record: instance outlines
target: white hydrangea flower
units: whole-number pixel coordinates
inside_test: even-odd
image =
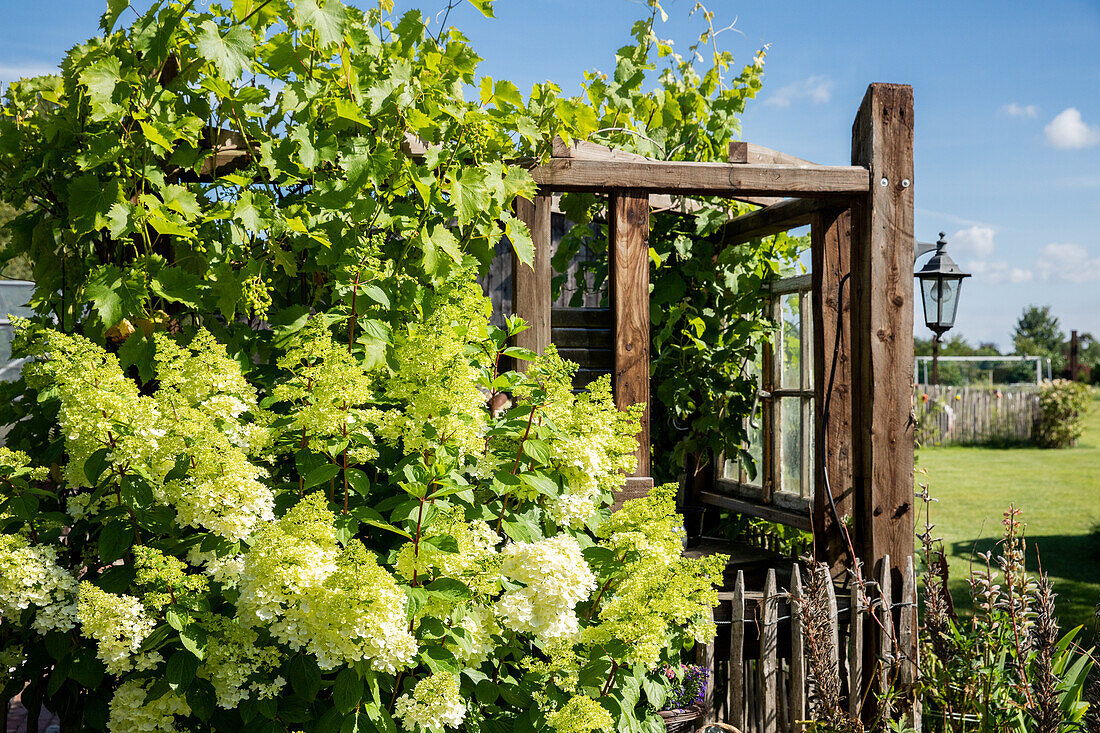
[[[411,696],[407,694],[400,697],[396,702],[394,709],[395,716],[402,721],[402,727],[411,733],[418,731],[440,731],[446,727],[456,728],[462,724],[466,714],[466,709],[461,697],[458,680],[455,676],[442,673],[435,673],[417,682]]]
[[[170,690],[155,700],[146,701],[146,689],[139,680],[129,680],[121,684],[116,691],[110,703],[109,709],[108,732],[113,733],[174,733],[178,730],[175,724],[175,716],[185,716],[191,713],[185,699]]]
[[[574,611],[576,604],[586,599],[595,588],[596,578],[584,560],[578,541],[567,535],[559,535],[532,543],[518,542],[504,547],[502,571],[510,580],[525,584],[523,588],[506,591],[497,604],[497,610],[509,628],[522,633],[530,633],[543,640],[570,638],[577,633],[579,626]]]
[[[58,565],[58,552],[56,548],[44,545],[31,545],[20,535],[0,535],[0,622],[6,618],[17,619],[24,610],[35,607],[33,626],[41,635],[51,630],[68,631],[76,624],[76,608],[75,599],[77,583],[71,574]]]
[[[109,673],[119,675],[129,671],[150,669],[163,660],[158,653],[139,654],[138,650],[155,625],[155,621],[147,616],[141,601],[133,596],[108,593],[89,582],[81,582],[79,589],[77,612],[83,634],[97,642],[97,655],[105,664]]]

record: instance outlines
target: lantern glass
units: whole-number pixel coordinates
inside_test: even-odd
[[[958,294],[964,277],[951,275],[932,275],[921,278],[923,300],[926,323],[929,329],[940,335],[953,327],[956,315],[958,303]]]

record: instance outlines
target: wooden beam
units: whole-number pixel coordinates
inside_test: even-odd
[[[829,565],[834,579],[844,572],[848,554],[842,523],[856,515],[852,477],[851,433],[852,410],[850,313],[851,309],[851,288],[848,282],[851,242],[851,210],[818,211],[812,215],[811,228],[813,343],[814,424],[815,434],[813,522],[816,559]],[[826,422],[825,407],[829,409]]]
[[[823,204],[820,200],[809,198],[784,199],[777,203],[734,218],[721,226],[713,235],[714,239],[728,245],[733,245],[747,241],[784,232],[794,228],[810,224],[812,215]]]
[[[513,308],[515,313],[526,321],[529,328],[514,337],[517,345],[541,354],[550,342],[552,301],[551,290],[551,197],[539,195],[534,197],[534,202],[518,197],[515,204],[517,218],[528,225],[534,246],[534,260],[532,265],[523,264],[513,253]],[[529,362],[519,361],[517,367],[522,370]]]
[[[649,201],[646,192],[634,190],[616,190],[609,196],[610,262],[610,294],[614,348],[613,384],[616,403],[620,410],[639,403],[646,404],[638,437],[637,468],[633,475],[639,477],[650,477],[650,384],[649,247]]]
[[[858,199],[852,215],[853,229],[851,256],[852,312],[853,476],[856,495],[856,525],[867,569],[874,568],[879,557],[891,556],[890,575],[896,587],[901,587],[903,569],[914,550],[914,423],[911,413],[913,366],[913,140],[913,94],[908,85],[871,84],[853,124],[852,163],[869,168],[872,185],[867,195]],[[865,651],[865,669],[871,669],[880,649]],[[899,650],[905,655],[916,650]]]
[[[791,165],[803,167],[818,167],[813,163],[803,159],[748,142],[734,141],[729,144],[728,162],[738,164],[768,164]]]
[[[547,191],[578,191],[599,192],[611,189],[634,189],[642,193],[660,193],[735,197],[749,195],[811,197],[833,197],[864,193],[869,189],[868,170],[858,166],[843,166],[807,168],[781,165],[741,165],[722,163],[627,161],[598,161],[567,158],[555,158],[530,170],[535,182]]]
[[[587,141],[575,140],[568,144],[559,136],[555,136],[552,145],[552,157],[594,161],[615,161],[660,163],[661,161],[638,154],[612,148]],[[705,205],[700,202],[681,197],[675,198],[667,194],[652,194],[650,198],[651,208],[663,210],[680,210],[686,213],[692,213]],[[767,206],[782,200],[780,197],[732,196],[733,199],[760,206]]]

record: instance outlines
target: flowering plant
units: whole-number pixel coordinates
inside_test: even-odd
[[[144,391],[123,373],[115,356],[79,336],[20,321],[17,346],[35,357],[24,375],[41,400],[56,407],[58,451],[50,466],[36,467],[28,454],[0,450],[0,566],[5,568],[0,594],[4,648],[38,649],[7,669],[11,681],[28,682],[52,709],[90,729],[174,731],[205,723],[215,730],[493,730],[505,719],[566,732],[656,725],[645,713],[684,681],[646,672],[674,659],[678,648],[714,634],[710,614],[724,559],[690,560],[680,557],[682,526],[668,485],[609,514],[614,491],[633,464],[638,410],[616,411],[606,377],[579,395],[571,390],[573,367],[550,350],[522,372],[500,370],[502,356],[531,357],[505,343],[522,325],[490,326],[485,299],[471,280],[457,280],[437,292],[376,363],[357,357],[318,315],[287,342],[269,390],[258,390],[209,333],[199,329],[191,339],[155,334],[155,389]],[[487,405],[502,388],[513,395],[512,407],[494,417]]]
[[[696,665],[681,664],[677,667],[666,667],[661,671],[672,682],[662,709],[667,710],[683,709],[702,704],[705,698],[709,672],[707,668]]]

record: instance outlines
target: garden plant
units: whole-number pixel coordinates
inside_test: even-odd
[[[710,614],[723,559],[683,560],[674,487],[663,487],[611,514],[612,493],[634,465],[636,415],[615,410],[606,379],[575,395],[571,367],[551,351],[539,357],[506,344],[524,324],[495,328],[474,277],[506,235],[521,261],[531,261],[531,238],[511,206],[535,190],[524,164],[547,156],[553,136],[588,137],[600,124],[591,99],[564,98],[552,83],[537,85],[525,99],[512,83],[476,75],[478,58],[460,32],[414,10],[395,16],[391,1],[362,11],[333,0],[240,0],[225,6],[161,1],[142,13],[110,0],[99,37],[71,49],[58,74],[11,84],[0,117],[0,198],[16,207],[9,252],[33,263],[35,320],[20,323],[16,349],[31,359],[22,379],[6,388],[5,420],[13,425],[0,458],[0,671],[4,702],[19,691],[35,725],[41,704],[60,716],[62,730],[374,731],[657,730],[669,680],[659,672],[685,645],[714,634]],[[644,41],[653,33],[651,15],[634,29]],[[512,397],[505,411],[490,409],[501,391]],[[523,372],[504,370],[505,358],[527,364]]]

